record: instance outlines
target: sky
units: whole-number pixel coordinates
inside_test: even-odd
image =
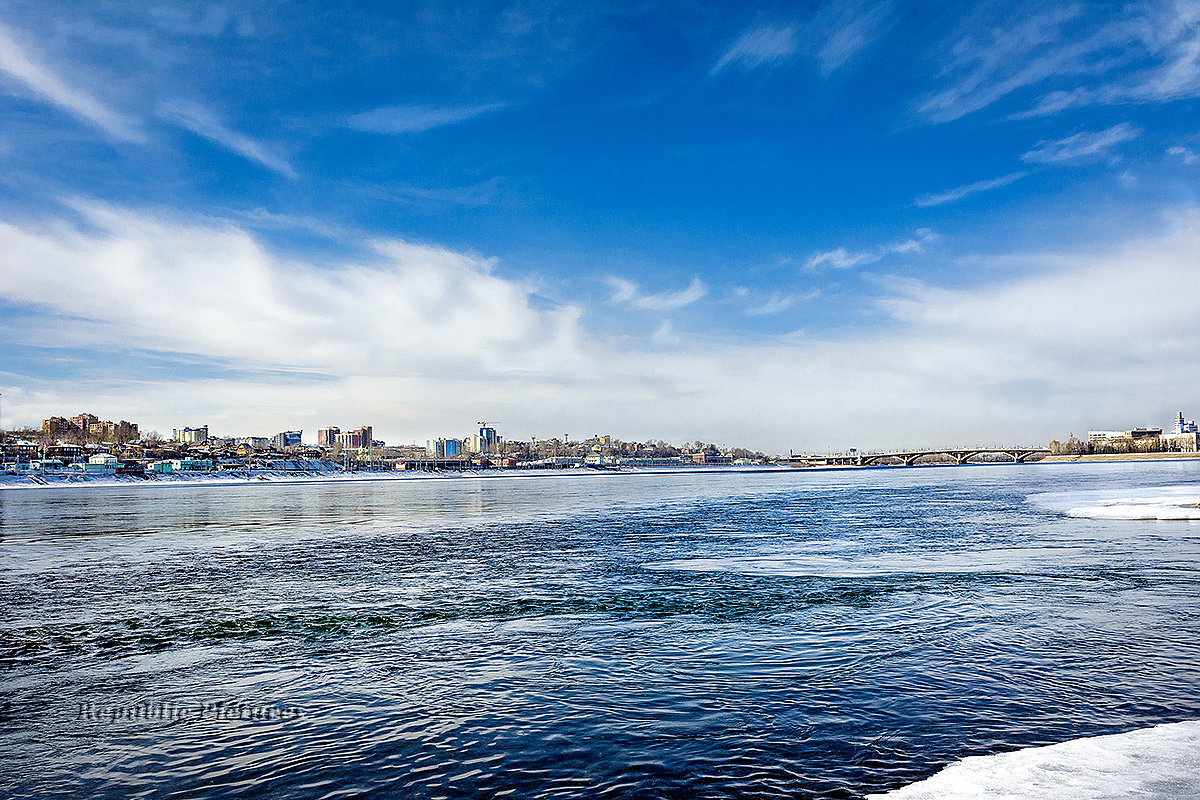
[[[215,435],[270,435],[281,430],[369,424],[389,444],[465,435],[487,420],[509,439],[593,436],[711,442],[778,453],[935,446],[1040,444],[1093,430],[1169,425],[1176,411],[1200,417],[1200,1],[1098,3],[621,3],[155,3],[0,0],[0,427],[10,428],[85,411],[162,431],[207,424]]]

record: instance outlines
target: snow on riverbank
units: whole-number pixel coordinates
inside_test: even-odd
[[[63,474],[31,475],[0,474],[0,490],[103,487],[152,487],[190,485],[216,486],[255,483],[294,484],[378,481],[451,480],[514,478],[530,478],[643,474],[779,472],[795,472],[789,467],[758,466],[744,467],[735,466],[699,467],[671,468],[623,468],[619,470],[583,468],[544,470],[516,469],[469,470],[436,472],[418,471],[341,472],[337,471],[286,472],[280,471],[235,471],[206,473],[149,475],[144,478],[128,476]]]

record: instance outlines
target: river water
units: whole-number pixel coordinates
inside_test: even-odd
[[[1188,508],[1200,502],[1200,462],[1067,465],[1011,465],[814,472],[506,477],[295,485],[99,487],[0,491],[0,795],[8,797],[521,797],[862,797],[922,781],[961,759],[1200,719],[1200,526]]]

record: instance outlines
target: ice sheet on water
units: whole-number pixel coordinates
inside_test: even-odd
[[[1035,800],[1085,800],[1106,800],[1118,798],[1142,798],[1150,800],[1193,800],[1200,797],[1200,720],[1161,725],[1120,734],[1078,739],[1058,744],[993,755],[965,758],[927,779],[887,793],[868,796],[890,800]]]
[[[1135,490],[1098,490],[1035,495],[1029,498],[1036,505],[1074,517],[1097,519],[1143,520],[1200,520],[1200,486],[1148,487]]]

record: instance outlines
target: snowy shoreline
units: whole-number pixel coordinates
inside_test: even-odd
[[[0,474],[0,490],[28,490],[70,488],[113,488],[187,486],[240,486],[264,483],[276,485],[294,485],[320,483],[350,483],[392,481],[492,480],[509,478],[532,479],[547,477],[568,477],[618,475],[685,474],[707,474],[797,472],[795,468],[784,466],[698,466],[694,467],[640,467],[613,469],[576,468],[535,470],[525,469],[500,469],[433,472],[425,471],[334,472],[330,471],[290,472],[265,470],[156,475],[143,478],[130,476],[64,474],[32,475]]]

